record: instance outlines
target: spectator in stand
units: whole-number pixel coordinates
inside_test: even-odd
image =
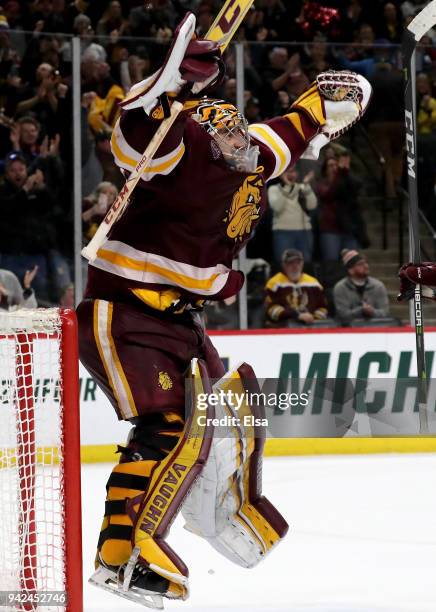
[[[416,79],[417,95],[417,101],[418,113],[417,118],[418,134],[423,135],[432,134],[436,128],[436,100],[432,95],[431,81],[428,75],[424,73],[418,74]]]
[[[374,67],[374,57],[373,59],[374,50],[375,34],[372,26],[367,23],[363,23],[354,35],[354,40],[350,45],[342,47],[336,49],[336,61],[341,69],[346,69],[353,70],[369,77],[373,73]]]
[[[68,23],[73,24],[75,17],[80,14],[86,14],[90,18],[92,23],[96,24],[101,17],[104,10],[109,0],[91,0],[73,0],[73,2],[66,4],[66,16]],[[67,2],[65,0],[53,0],[57,2],[62,1]]]
[[[223,98],[230,103],[236,104],[237,87],[237,83],[235,78],[227,78],[224,84]]]
[[[260,104],[258,99],[254,96],[250,96],[246,102],[244,111],[244,115],[248,122],[249,123],[256,123],[262,120],[260,113]]]
[[[23,30],[23,12],[21,8],[19,0],[8,0],[2,4],[3,7],[4,17],[8,24],[11,29],[16,30]]]
[[[29,83],[33,88],[36,84],[36,72],[38,67],[41,63],[50,65],[55,70],[59,70],[61,63],[61,58],[60,53],[62,42],[62,36],[60,35],[41,33],[44,26],[44,21],[38,21],[35,27],[32,37],[26,37],[26,45],[22,55],[22,59],[20,63],[20,75],[25,83]],[[29,95],[35,92],[32,90]]]
[[[319,73],[334,68],[335,64],[334,60],[330,55],[330,48],[325,37],[323,35],[317,34],[312,42],[305,45],[305,50],[307,57],[304,66],[304,70],[310,81],[313,81]]]
[[[0,74],[0,112],[2,116],[2,119],[6,119],[9,123],[11,125],[13,121],[12,117],[16,115],[16,109],[19,102],[28,92],[27,86],[23,84],[21,77],[19,74],[19,69],[17,65],[13,65],[8,69],[4,79]]]
[[[259,10],[256,6],[253,6],[247,14],[241,27],[245,28],[244,29],[246,40],[253,41],[259,40],[258,35],[260,31],[266,30],[261,34],[261,39],[266,40],[268,36],[268,30],[264,26],[264,14],[263,10]]]
[[[293,53],[289,59],[288,55],[288,51],[286,47],[273,47],[269,54],[269,65],[264,72],[264,79],[272,91],[271,92],[272,98],[275,98],[275,92],[284,89],[289,93],[292,102],[309,84],[309,80],[302,70],[300,64],[300,53]]]
[[[43,172],[39,169],[29,176],[24,158],[13,153],[5,162],[5,182],[0,188],[0,208],[3,216],[2,227],[2,239],[0,265],[14,272],[19,278],[23,278],[27,270],[33,269],[37,264],[39,272],[35,279],[35,289],[39,297],[46,301],[57,300],[60,289],[71,281],[67,263],[59,253],[56,234],[56,209],[51,193],[46,187]]]
[[[38,157],[40,153],[40,148],[38,142],[40,134],[40,123],[34,118],[30,116],[24,116],[17,121],[12,127],[10,131],[10,139],[12,146],[11,153],[15,153],[24,158],[29,167]]]
[[[123,182],[122,176],[114,164],[110,147],[110,140],[112,131],[119,114],[118,102],[124,98],[124,91],[114,80],[110,74],[110,68],[108,64],[94,59],[87,59],[82,62],[82,75],[83,89],[92,95],[87,98],[86,104],[88,108],[88,122],[95,140],[95,153],[101,166],[103,180],[114,182],[120,188]]]
[[[59,71],[47,62],[43,62],[36,68],[36,86],[32,89],[30,97],[18,103],[16,111],[17,115],[23,115],[30,112],[34,113],[45,126],[49,127],[55,121],[59,102],[59,97],[63,92]]]
[[[413,17],[428,4],[427,0],[421,1],[423,0],[407,0],[402,2],[400,6],[401,12],[404,18]]]
[[[125,92],[129,91],[133,85],[145,79],[151,72],[151,66],[150,59],[144,49],[140,50],[139,51],[138,55],[133,54],[129,55],[126,49],[127,56],[123,53],[120,54],[120,60],[118,65],[119,71],[119,80]],[[116,63],[112,61],[112,67],[113,69],[111,73],[114,77],[115,81],[117,81],[117,77],[113,70],[116,69]]]
[[[199,7],[197,13],[197,24],[196,33],[199,38],[204,37],[207,32],[212,24],[214,17],[211,6],[203,2]]]
[[[61,64],[60,51],[62,43],[62,37],[56,34],[52,35],[42,35],[39,40],[40,57],[40,61],[47,63],[53,66],[55,70],[59,70]],[[43,22],[41,22],[41,29],[43,26]]]
[[[376,34],[377,38],[387,39],[390,43],[400,44],[403,31],[402,16],[396,5],[392,2],[386,2],[383,7],[383,11],[381,16],[377,22]]]
[[[338,261],[342,249],[346,248],[350,249],[367,248],[369,244],[364,221],[361,215],[357,199],[360,188],[360,183],[350,172],[350,154],[346,152],[340,155],[338,159],[334,157],[326,157],[321,170],[321,177],[316,186],[316,191],[319,202],[319,212],[318,221],[320,236],[320,245],[321,253],[323,261]]]
[[[367,118],[369,125],[369,134],[375,145],[382,154],[385,160],[384,172],[385,186],[385,196],[387,200],[388,208],[394,208],[397,196],[397,187],[401,182],[403,171],[404,127],[404,109],[398,102],[404,95],[404,85],[402,73],[392,62],[391,50],[385,46],[384,56],[379,48],[375,50],[376,58],[373,74],[369,78],[373,89],[372,101],[368,109]]]
[[[12,145],[12,149],[8,156],[15,154],[24,159],[29,170],[32,172],[37,169],[42,170],[45,178],[45,182],[52,196],[56,198],[60,196],[64,174],[63,165],[59,153],[60,136],[57,134],[51,139],[46,135],[39,146],[38,142],[40,131],[40,126],[38,121],[31,117],[23,117],[16,122],[12,127],[10,131],[10,138]]]
[[[343,15],[341,27],[343,33],[343,37],[345,40],[349,40],[350,33],[354,33],[360,30],[363,24],[367,21],[368,17],[367,11],[362,0],[349,0],[343,11]]]
[[[95,35],[90,17],[84,13],[80,13],[75,16],[73,23],[73,35],[80,37],[81,54],[82,60],[92,58],[101,61],[105,61],[107,57],[106,51],[102,45],[94,41]],[[63,40],[62,45],[59,45],[59,54],[65,63],[70,63],[72,60],[72,46],[70,40]]]
[[[250,48],[248,45],[244,47],[244,74],[245,92],[249,91],[251,93],[245,98],[248,99],[252,95],[260,95],[262,91],[263,83],[262,79],[255,67],[253,66],[251,58]],[[226,72],[228,77],[224,84],[224,91],[223,98],[231,100],[236,100],[236,57],[235,48],[231,46],[227,50],[225,56]],[[226,87],[230,87],[229,98],[227,98]],[[226,84],[230,82],[234,83],[233,86]]]
[[[160,35],[167,30],[173,30],[177,22],[177,11],[175,10],[174,3],[169,0],[159,0],[152,3],[139,3],[140,5],[131,9],[128,17],[129,23],[129,30],[131,35],[137,37],[154,37]]]
[[[29,14],[25,22],[26,28],[33,30],[41,22],[43,31],[48,32],[56,31],[58,25],[65,25],[52,19],[54,18],[53,11],[53,0],[35,0],[32,4],[30,8]]]
[[[102,45],[94,41],[94,32],[91,20],[87,15],[81,14],[75,18],[73,26],[75,34],[80,37],[82,59],[92,58],[99,61],[105,61],[107,57],[106,51]]]
[[[34,291],[31,286],[39,268],[35,266],[30,270],[26,270],[23,281],[23,288],[18,278],[13,272],[5,269],[0,269],[0,309],[11,311],[20,308],[37,308],[38,305],[36,300]]]
[[[275,103],[273,109],[273,116],[278,116],[285,115],[288,111],[291,103],[289,93],[283,90],[279,90],[276,95]]]
[[[128,16],[129,30],[132,36],[137,37],[151,37],[152,35],[151,31],[153,23],[153,13],[145,3],[141,3],[140,5],[131,9]]]
[[[290,23],[288,19],[286,3],[281,0],[263,0],[261,6],[263,14],[263,26],[267,31],[268,40],[273,40],[282,41],[291,40]]]
[[[433,75],[436,67],[436,49],[433,41],[431,37],[426,35],[421,38],[420,44],[417,47],[415,55],[416,68],[417,72],[424,72],[429,73]]]
[[[82,213],[83,228],[82,232],[86,245],[91,240],[104,217],[107,211],[115,200],[118,192],[116,186],[109,182],[101,182],[92,194],[83,200]]]
[[[268,187],[268,200],[273,212],[272,228],[273,232],[273,248],[276,264],[280,267],[283,253],[287,248],[297,249],[302,252],[305,261],[312,261],[313,241],[312,227],[310,212],[315,210],[317,205],[317,198],[310,184],[314,175],[312,171],[304,177],[302,183],[298,182],[298,170],[294,167],[289,167],[280,177],[280,182]]]
[[[57,133],[54,138],[50,139],[45,135],[39,150],[39,156],[34,162],[31,167],[32,171],[39,168],[43,172],[46,184],[52,196],[56,199],[60,197],[63,189],[64,169],[62,161],[59,155],[60,136]],[[63,211],[68,212],[64,206]]]
[[[369,57],[373,56],[373,51],[375,39],[375,33],[373,27],[368,23],[364,23],[360,26],[357,37],[357,41],[359,44],[358,53],[360,58]]]
[[[112,0],[108,5],[103,15],[98,22],[96,30],[97,36],[108,36],[115,31],[119,35],[124,35],[128,25],[127,22],[123,17],[121,3],[117,0]]]
[[[74,285],[72,282],[63,288],[59,301],[59,307],[63,308],[75,309],[74,290]]]
[[[102,180],[103,172],[95,150],[96,146],[95,139],[88,121],[89,108],[95,95],[95,92],[89,91],[82,95],[81,102],[81,134],[82,156],[82,194],[86,194],[94,190],[95,186]]]
[[[264,81],[267,88],[262,94],[262,98],[264,102],[264,112],[271,117],[272,110],[276,101],[276,91],[283,90],[289,94],[288,87],[288,83],[291,78],[291,74],[296,70],[299,63],[299,55],[295,54],[289,59],[287,47],[273,47],[268,55],[268,64],[263,72]]]
[[[265,287],[266,295],[265,302],[267,321],[270,325],[285,322],[289,325],[309,325],[321,320],[325,320],[327,316],[327,306],[323,288],[317,279],[303,272],[304,260],[302,252],[295,249],[289,249],[283,252],[282,261],[282,271],[270,278]]]
[[[10,28],[10,24],[4,15],[0,15],[0,79],[5,79],[13,67],[18,67],[19,63],[19,57],[11,41]]]
[[[431,83],[429,76],[424,73],[419,73],[416,80],[417,96],[417,105],[418,149],[419,153],[418,160],[418,175],[420,178],[418,182],[418,195],[421,209],[425,214],[428,220],[434,225],[435,211],[434,176],[436,165],[436,99],[433,97]]]
[[[336,315],[343,325],[349,325],[357,320],[363,320],[371,324],[371,320],[390,317],[388,296],[386,288],[382,282],[370,276],[368,263],[364,256],[357,251],[344,249],[341,254],[343,263],[346,269],[347,275],[335,285],[333,293]]]
[[[398,63],[398,48],[390,44],[388,40],[384,39],[376,39],[374,44],[370,43],[363,48],[365,52],[362,58],[359,52],[359,47],[350,46],[346,47],[344,51],[339,52],[337,57],[340,68],[354,71],[366,76],[369,80],[373,79],[377,71],[386,70]]]
[[[95,66],[95,91],[96,95],[93,99],[88,114],[88,120],[94,134],[110,135],[117,119],[119,114],[118,104],[124,97],[124,93],[120,85],[116,83],[110,75],[110,66],[105,62],[90,60]]]

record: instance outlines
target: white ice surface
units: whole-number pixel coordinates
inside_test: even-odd
[[[270,556],[255,569],[245,570],[220,557],[206,542],[184,530],[181,516],[177,519],[167,540],[190,568],[191,597],[185,602],[164,601],[166,610],[193,610],[201,612],[436,612],[436,455],[374,455],[300,458],[269,458],[264,461],[264,492],[282,512],[290,525],[288,536]],[[111,465],[83,466],[83,483],[85,611],[127,612],[146,609],[89,585],[86,581],[93,570],[93,559],[104,506],[105,486]]]

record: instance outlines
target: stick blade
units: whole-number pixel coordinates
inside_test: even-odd
[[[432,0],[431,2],[420,11],[410,23],[407,28],[414,36],[416,41],[419,41],[436,23],[436,0]]]
[[[255,0],[227,0],[210,28],[205,37],[205,39],[218,42],[222,53],[228,45],[245,16]]]

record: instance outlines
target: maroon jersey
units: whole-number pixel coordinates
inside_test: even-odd
[[[229,167],[214,139],[185,111],[175,123],[141,180],[124,215],[114,226],[107,240],[99,250],[95,261],[90,264],[87,296],[115,300],[134,295],[150,306],[163,311],[179,297],[193,301],[205,299],[222,299],[237,294],[244,281],[243,273],[232,270],[232,262],[252,234],[267,205],[265,184],[270,179],[280,175],[288,165],[296,162],[317,130],[306,117],[294,113],[250,126],[251,141],[261,149],[257,170],[251,173],[237,172]],[[111,144],[115,162],[124,173],[129,173],[136,165],[159,124],[146,116],[142,109],[123,112],[114,129]]]
[[[327,316],[327,305],[323,287],[317,279],[305,273],[302,274],[297,282],[291,281],[283,272],[279,272],[268,280],[265,288],[266,292],[266,298],[265,303],[267,311],[267,316],[273,321],[279,321],[289,319],[297,319],[300,314],[304,312],[308,312],[313,315],[316,320],[325,319]]]

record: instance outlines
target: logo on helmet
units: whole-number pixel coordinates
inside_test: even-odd
[[[193,117],[195,120],[211,134],[225,128],[231,129],[237,125],[245,123],[245,119],[243,116],[233,104],[227,103],[222,100],[215,100],[205,99],[199,104]]]
[[[245,118],[233,104],[227,103],[222,100],[211,100],[206,98],[200,101],[192,117],[213,139],[218,146],[224,158],[232,169],[243,172],[255,172],[259,151],[258,147],[251,145],[247,122]]]

